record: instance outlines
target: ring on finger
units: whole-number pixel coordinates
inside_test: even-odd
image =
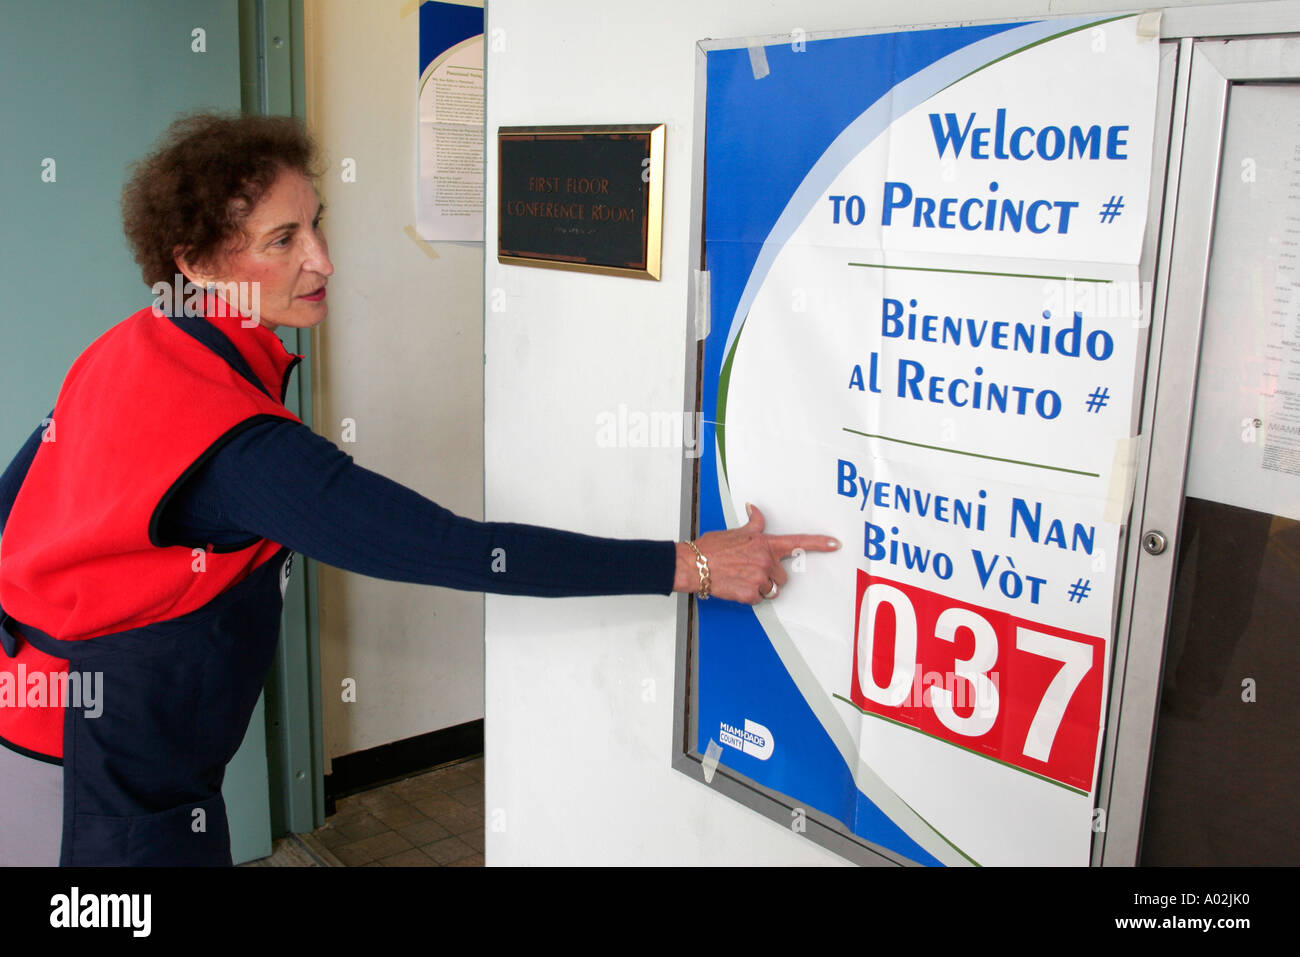
[[[762,597],[767,600],[771,600],[775,598],[779,591],[779,587],[775,581],[769,579],[770,585],[770,589],[766,592],[762,593]]]

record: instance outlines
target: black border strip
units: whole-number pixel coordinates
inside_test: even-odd
[[[23,756],[46,763],[62,767],[64,763],[62,758],[48,755],[25,748],[7,740],[0,736],[0,745],[10,751]]]
[[[302,360],[302,356],[292,355],[291,360],[288,364],[282,377],[280,401],[283,406],[287,397],[290,377]]]
[[[208,543],[200,541],[165,541],[161,536],[161,517],[164,510],[183,485],[215,454],[238,435],[255,425],[270,421],[294,422],[290,417],[269,413],[258,413],[238,423],[220,436],[176,479],[163,495],[150,517],[148,535],[150,543],[157,547],[166,547],[178,545],[209,550],[215,553],[228,553],[243,550],[262,541],[261,537],[254,537],[242,543],[215,545],[208,549]]]
[[[336,800],[449,762],[482,754],[484,742],[484,720],[473,721],[379,746],[332,759],[332,773],[324,776],[327,815],[333,814]]]

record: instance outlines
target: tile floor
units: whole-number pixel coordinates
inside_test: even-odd
[[[483,756],[456,762],[365,792],[337,800],[337,813],[310,835],[296,835],[275,842],[273,856],[250,864],[265,866],[483,866],[484,830]]]

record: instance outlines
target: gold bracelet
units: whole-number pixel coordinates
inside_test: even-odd
[[[700,588],[697,594],[698,598],[702,600],[710,597],[710,591],[711,581],[707,558],[703,555],[695,544],[686,540],[685,544],[695,553],[697,569],[700,576]]]

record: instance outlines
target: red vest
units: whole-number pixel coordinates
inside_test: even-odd
[[[217,313],[209,300],[208,318],[175,321],[146,307],[105,332],[76,360],[63,383],[49,428],[14,503],[0,545],[0,606],[11,616],[62,640],[79,641],[173,619],[201,608],[274,556],[281,546],[260,538],[230,547],[164,540],[160,520],[166,503],[210,456],[244,428],[270,417],[299,420],[281,404],[288,376],[300,357],[290,354],[272,330]],[[62,756],[62,708],[14,706],[0,698],[0,737],[21,748],[54,757]],[[68,664],[22,641],[15,659],[0,654],[0,696],[5,684],[22,696],[20,676],[65,671]],[[235,365],[183,327],[206,322],[222,332],[236,350]],[[240,360],[260,388],[236,368]]]

